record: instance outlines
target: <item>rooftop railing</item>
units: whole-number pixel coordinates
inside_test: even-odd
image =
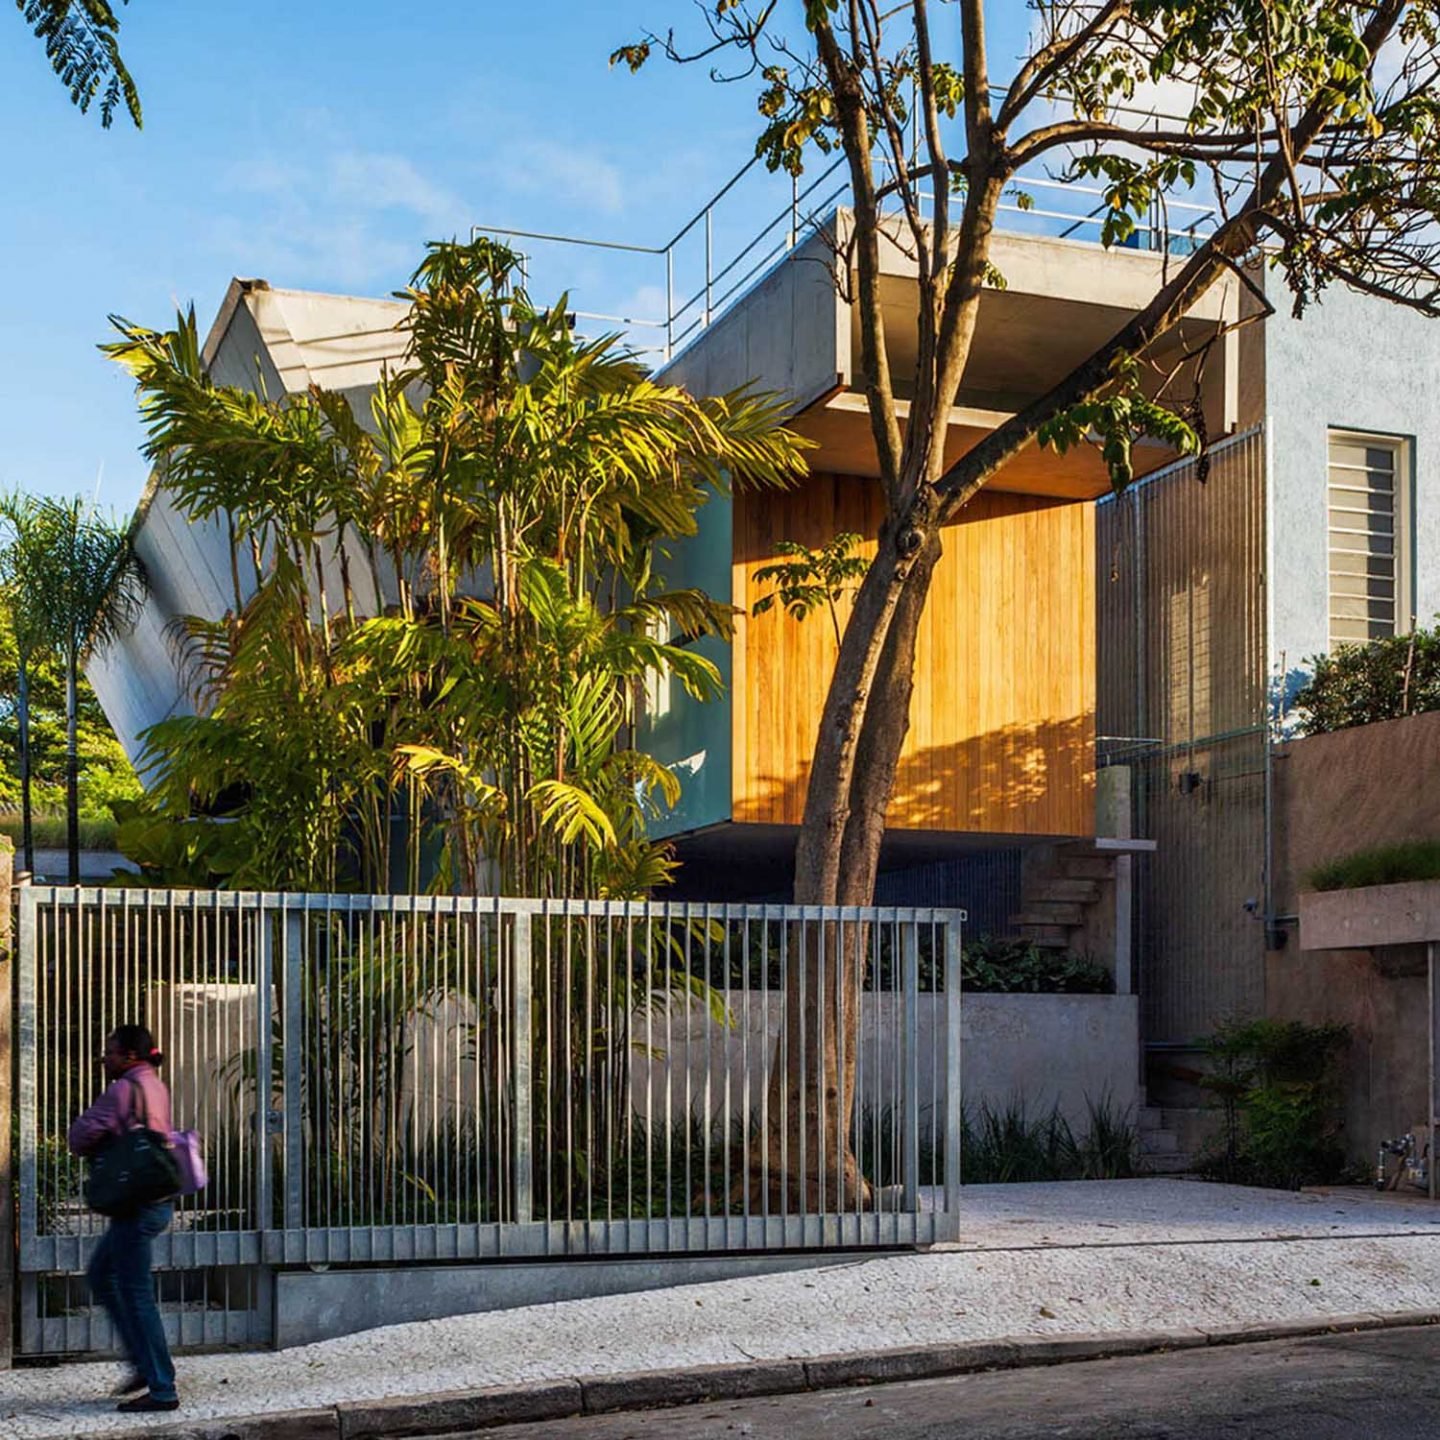
[[[521,242],[527,266],[540,246],[599,252],[613,258],[630,257],[641,262],[641,283],[633,293],[654,306],[623,304],[616,309],[574,310],[576,324],[615,328],[625,332],[636,349],[666,364],[713,323],[769,270],[829,221],[852,195],[845,157],[839,154],[820,167],[799,177],[771,174],[757,155],[742,167],[662,245],[643,245],[484,224],[474,226],[471,232]],[[1103,189],[1040,173],[1020,175],[1000,204],[1001,227],[1009,232],[1099,243],[1109,208]],[[1172,194],[1159,199],[1124,243],[1124,248],[1186,254],[1215,227],[1216,212],[1208,201]],[[928,214],[933,197],[921,192],[922,213]]]

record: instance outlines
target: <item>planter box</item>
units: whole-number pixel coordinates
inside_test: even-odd
[[[1440,942],[1440,882],[1435,880],[1327,891],[1302,893],[1299,898],[1300,942],[1302,950],[1372,950],[1378,947],[1410,945]]]

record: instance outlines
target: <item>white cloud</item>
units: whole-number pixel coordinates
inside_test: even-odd
[[[586,148],[545,140],[519,140],[500,147],[490,178],[496,187],[514,194],[543,194],[571,206],[615,215],[625,207],[625,185],[618,167]]]
[[[468,233],[470,209],[453,191],[425,176],[410,159],[400,154],[313,143],[310,151],[282,159],[261,154],[225,172],[217,188],[222,202],[209,226],[210,239],[236,273],[263,274],[278,284],[304,284],[359,289],[400,278],[413,266],[425,238]],[[234,213],[233,198],[239,194],[249,198],[243,217]]]

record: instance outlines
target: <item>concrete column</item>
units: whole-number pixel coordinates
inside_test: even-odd
[[[1114,862],[1113,904],[1114,908],[1113,927],[1114,944],[1113,969],[1117,994],[1133,994],[1133,856],[1119,854]],[[1096,831],[1100,838],[1133,839],[1132,768],[1127,766],[1105,766],[1098,771],[1096,789]]]

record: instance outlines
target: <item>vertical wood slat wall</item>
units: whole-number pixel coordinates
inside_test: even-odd
[[[910,727],[889,822],[899,828],[1005,834],[1084,835],[1094,834],[1095,642],[1094,505],[983,491],[948,530],[920,633]],[[832,624],[823,611],[799,622],[776,607],[756,618],[749,610],[768,587],[755,584],[755,571],[776,557],[776,543],[787,539],[818,548],[842,530],[866,536],[861,553],[872,553],[883,507],[877,481],[818,473],[799,489],[785,494],[735,495],[733,601],[739,611],[733,654],[733,817],[737,822],[795,824],[801,821],[808,766],[836,648]]]

